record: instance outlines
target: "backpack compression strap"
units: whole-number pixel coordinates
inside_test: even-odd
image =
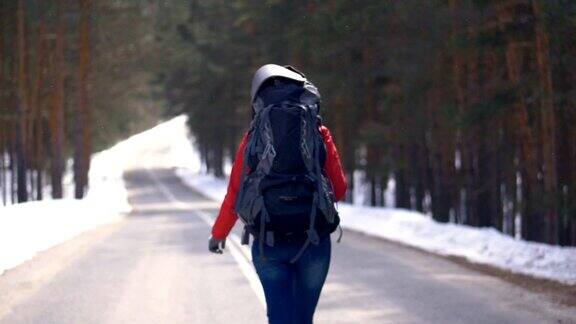
[[[319,160],[319,144],[317,140],[314,136],[314,132],[316,131],[316,116],[313,116],[312,112],[306,105],[304,112],[307,118],[303,118],[303,130],[302,139],[303,143],[302,148],[303,160],[314,163],[306,163],[307,168],[309,173],[315,174],[317,184],[317,188],[313,195],[313,199],[310,217],[309,229],[306,231],[307,237],[305,242],[299,251],[290,261],[290,263],[295,263],[302,255],[310,243],[317,245],[319,242],[319,236],[315,228],[315,223],[319,201],[319,194],[322,187],[321,180],[322,182]],[[313,161],[311,158],[309,148],[304,144],[312,142]]]

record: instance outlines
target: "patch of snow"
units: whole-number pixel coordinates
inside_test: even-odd
[[[146,138],[136,135],[125,141],[121,142],[109,149],[93,154],[89,174],[90,187],[84,199],[74,199],[70,197],[73,192],[72,173],[67,171],[64,178],[65,192],[65,198],[55,200],[49,199],[11,205],[4,207],[0,207],[0,275],[6,270],[12,268],[33,257],[37,253],[61,243],[97,226],[119,221],[131,211],[126,188],[123,178],[123,172],[134,164],[134,151],[147,145]],[[178,133],[175,137],[176,141],[171,146],[179,151],[186,149],[177,146],[187,140]],[[171,126],[168,122],[160,125],[166,127]],[[186,165],[191,166],[190,162],[186,160]],[[155,135],[149,134],[149,138]],[[70,171],[70,160],[68,168]],[[185,119],[180,118],[180,122]]]
[[[492,228],[478,228],[457,224],[447,224],[439,223],[420,213],[408,210],[380,208],[360,207],[347,204],[339,204],[339,210],[344,227],[371,235],[380,237],[439,254],[463,257],[472,262],[490,265],[509,271],[557,281],[570,284],[576,284],[576,247],[561,247],[515,239]]]

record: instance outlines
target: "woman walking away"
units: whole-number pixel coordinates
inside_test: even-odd
[[[331,252],[331,234],[339,225],[339,218],[334,203],[344,197],[347,186],[337,150],[328,129],[323,125],[320,116],[320,95],[317,88],[301,73],[290,66],[267,64],[257,70],[252,81],[251,102],[253,117],[250,129],[244,136],[235,157],[227,193],[215,222],[209,242],[209,251],[222,254],[225,240],[239,216],[244,224],[242,244],[248,244],[250,236],[254,237],[251,249],[253,263],[264,290],[269,324],[304,324],[311,323],[329,268]]]

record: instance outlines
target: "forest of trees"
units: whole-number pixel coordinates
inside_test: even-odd
[[[151,3],[136,1],[93,0],[57,1],[29,0],[0,1],[0,200],[4,204],[40,200],[48,193],[53,198],[63,198],[66,169],[71,171],[74,185],[73,196],[79,199],[86,194],[91,154],[106,147],[136,131],[144,129],[157,122],[162,113],[161,107],[155,103],[151,69],[141,67],[154,59],[154,39],[152,35],[155,18],[151,11],[155,6]]]
[[[507,234],[529,240],[564,245],[576,245],[576,3],[571,0],[482,0],[405,1],[383,0],[349,1],[227,0],[163,1],[158,7],[155,31],[162,53],[154,69],[172,113],[188,113],[190,126],[209,171],[221,177],[225,160],[231,157],[250,120],[249,91],[251,77],[256,68],[266,63],[291,64],[305,73],[319,88],[323,95],[323,118],[335,137],[352,186],[355,176],[363,176],[368,205],[383,206],[390,179],[394,180],[394,206],[429,213],[435,220],[479,227],[492,227]],[[348,200],[354,200],[350,189]]]
[[[304,72],[323,94],[322,115],[339,148],[351,187],[361,182],[366,205],[385,206],[387,193],[393,192],[393,206],[421,211],[439,221],[494,228],[511,236],[553,244],[576,246],[576,3],[572,0],[363,0],[304,1],[300,0],[69,0],[13,0],[0,2],[0,198],[4,204],[42,199],[47,187],[54,198],[62,197],[65,169],[73,170],[76,198],[86,194],[90,155],[137,131],[148,127],[162,117],[184,113],[190,116],[189,124],[208,171],[223,177],[226,162],[230,160],[250,121],[249,92],[252,73],[265,63],[290,64]],[[354,202],[353,189],[349,189],[347,199]]]

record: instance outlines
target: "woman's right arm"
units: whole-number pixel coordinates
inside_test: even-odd
[[[230,177],[227,192],[223,202],[222,203],[219,214],[212,228],[212,236],[216,239],[222,240],[226,238],[237,220],[238,217],[235,211],[236,198],[241,184],[243,168],[244,153],[248,140],[248,133],[244,134],[244,135],[240,145],[236,153],[235,158]]]

